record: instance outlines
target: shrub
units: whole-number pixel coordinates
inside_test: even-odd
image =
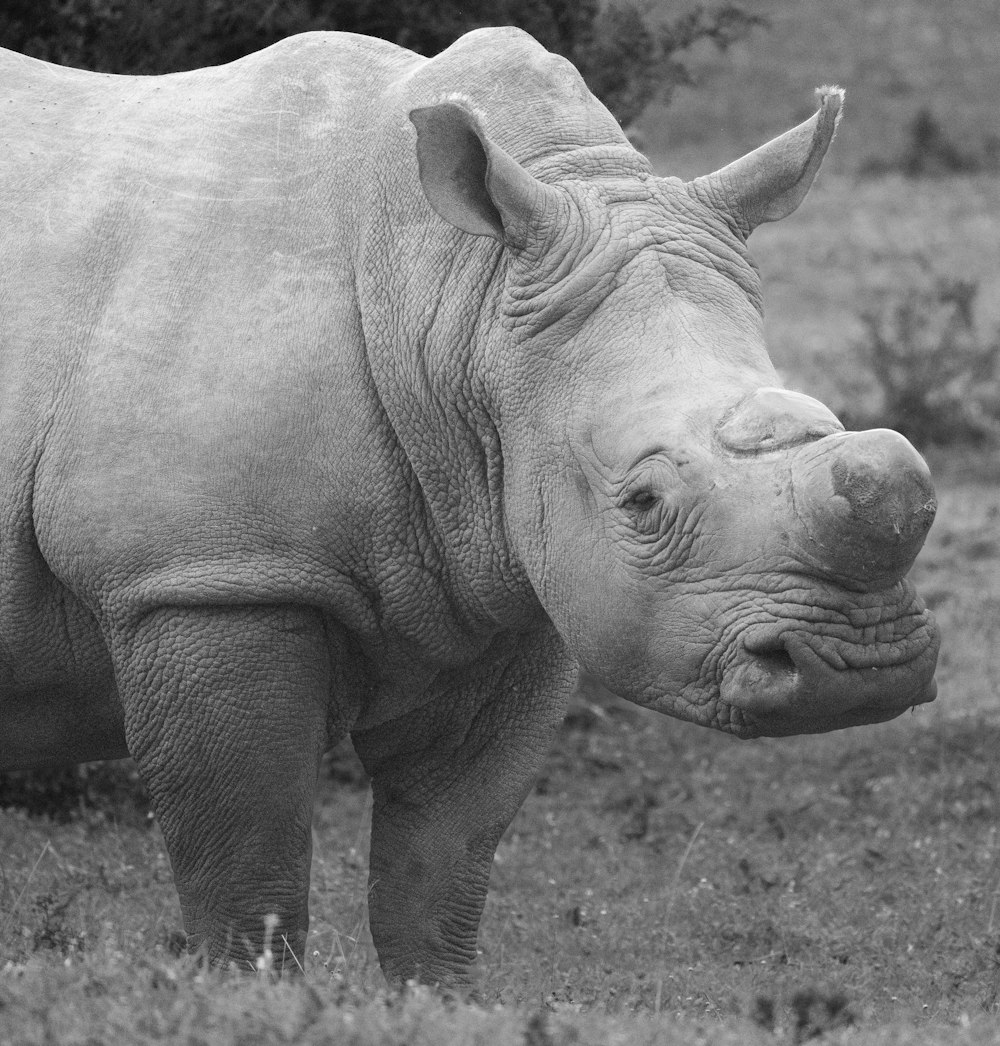
[[[45,816],[61,824],[81,817],[113,820],[122,823],[144,826],[149,823],[150,804],[148,795],[133,764],[128,760],[104,763],[90,763],[77,766],[64,766],[32,771],[17,771],[0,774],[0,809],[13,808],[22,810],[33,816]]]
[[[60,766],[34,770],[0,772],[0,809],[18,809],[32,816],[44,816],[60,824],[77,820],[110,820],[139,827],[148,826],[153,818],[151,800],[134,763],[128,759],[110,762]],[[323,757],[322,775],[338,789],[366,789],[369,782],[349,740],[343,739]]]
[[[665,14],[664,5],[651,0],[622,0],[604,4],[595,13],[587,33],[581,35],[576,46],[568,49],[559,41],[538,37],[544,44],[574,61],[592,90],[612,112],[623,126],[633,123],[653,100],[658,99],[668,103],[677,86],[696,86],[696,82],[683,56],[700,41],[708,41],[721,51],[746,38],[754,29],[769,25],[764,17],[752,14],[736,3],[725,3],[710,10],[700,4],[671,17]]]
[[[923,107],[915,115],[910,125],[907,145],[900,160],[901,170],[909,177],[929,176],[953,173],[972,173],[980,168],[980,161],[976,156],[963,150],[947,135],[937,119],[929,109]]]
[[[981,150],[968,150],[958,145],[946,132],[937,118],[929,108],[923,106],[915,113],[908,126],[904,147],[897,155],[886,158],[871,158],[861,168],[862,175],[879,176],[891,173],[901,173],[910,178],[935,177],[957,174],[969,174],[998,169],[1000,150],[997,139],[987,136],[983,141]]]
[[[984,338],[974,312],[979,282],[928,273],[924,279],[879,294],[874,304],[859,314],[866,334],[853,346],[877,384],[882,402],[874,413],[860,408],[842,412],[849,427],[866,427],[875,423],[895,428],[917,445],[982,444],[994,442],[1000,435],[1000,332]]]

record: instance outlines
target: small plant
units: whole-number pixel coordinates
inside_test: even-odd
[[[790,1012],[784,1025],[778,1024],[777,1013],[783,1006],[783,1000],[766,995],[758,995],[749,1015],[751,1020],[766,1031],[785,1037],[790,1037],[792,1043],[798,1044],[820,1037],[835,1029],[853,1027],[857,1022],[857,1018],[848,1005],[846,997],[840,993],[829,994],[813,988],[797,990],[787,1002],[787,1008]]]
[[[848,427],[865,427],[875,424],[895,428],[917,445],[984,445],[996,441],[1000,434],[1000,331],[984,338],[976,321],[975,306],[979,285],[977,281],[930,274],[904,287],[881,292],[874,304],[859,315],[866,334],[853,346],[878,386],[882,402],[876,411],[861,409],[843,411]]]
[[[32,935],[32,943],[35,951],[49,949],[64,956],[85,951],[86,945],[85,934],[76,930],[66,916],[79,891],[77,889],[60,896],[50,893],[42,894],[34,899],[33,909],[38,919],[38,924]]]
[[[900,160],[901,169],[908,177],[917,177],[956,173],[972,173],[980,169],[981,163],[978,157],[960,148],[948,135],[929,108],[920,108],[910,123],[907,145]]]

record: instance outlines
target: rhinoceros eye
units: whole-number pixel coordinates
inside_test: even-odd
[[[644,458],[632,472],[619,496],[618,505],[628,515],[630,524],[639,532],[645,534],[660,534],[669,523],[672,513],[669,504],[673,500],[670,495],[680,481],[676,466],[663,452],[659,451]]]
[[[639,489],[628,494],[622,501],[622,506],[626,511],[633,512],[647,512],[657,505],[660,499],[651,489]]]
[[[630,526],[636,535],[648,538],[659,537],[669,527],[673,514],[661,493],[648,487],[642,487],[632,490],[619,502],[626,515]]]

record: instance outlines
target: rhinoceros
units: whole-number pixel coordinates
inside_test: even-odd
[[[836,129],[843,92],[823,88],[815,116],[719,171],[689,181],[656,176],[571,65],[509,27],[473,31],[430,60],[380,40],[325,32],[297,36],[225,66],[144,78],[86,73],[3,52],[0,258],[0,767],[12,768],[132,756],[150,790],[174,871],[189,945],[217,964],[253,965],[271,932],[292,964],[304,961],[314,793],[321,754],[348,732],[373,785],[369,925],[385,976],[462,987],[473,982],[477,932],[495,847],[529,790],[561,719],[579,667],[625,700],[743,737],[820,731],[885,720],[934,697],[938,628],[905,577],[933,519],[936,499],[924,459],[891,430],[850,432],[817,400],[783,389],[764,347],[759,277],[745,246],[754,227],[790,213],[804,197]]]

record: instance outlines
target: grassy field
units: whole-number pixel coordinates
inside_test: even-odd
[[[931,451],[940,514],[914,574],[943,627],[939,702],[889,724],[822,736],[742,743],[591,695],[580,695],[540,781],[499,848],[481,934],[486,1007],[449,1004],[417,990],[402,998],[385,995],[365,927],[367,796],[342,752],[316,814],[309,972],[298,984],[205,975],[178,954],[181,920],[161,837],[144,809],[114,796],[52,820],[14,808],[0,811],[0,1044],[286,1043],[748,1044],[799,1041],[824,1030],[830,1043],[956,1045],[994,1042],[1000,1034],[1000,549],[1000,455]],[[857,176],[868,158],[898,153],[915,108],[930,103],[967,147],[983,148],[997,131],[993,58],[999,12],[993,0],[946,6],[927,0],[863,5],[848,19],[838,4],[759,2],[775,26],[722,63],[706,52],[701,64],[712,90],[680,95],[668,118],[653,111],[645,122],[649,150],[661,169],[690,176],[724,162],[809,112],[813,83],[839,79],[849,90],[848,117],[816,191],[793,219],[756,232],[753,244],[764,279],[773,358],[789,382],[838,406],[877,402],[877,390],[852,350],[865,302],[930,270],[977,281],[983,326],[1000,324],[1000,179],[984,176],[921,181]]]

